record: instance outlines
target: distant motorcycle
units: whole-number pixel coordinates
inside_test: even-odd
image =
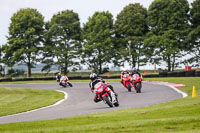
[[[60,84],[58,84],[64,87],[70,86],[70,87],[74,86],[69,82],[69,78],[68,80],[67,76],[62,76],[60,80]]]
[[[130,93],[131,91],[131,87],[132,89],[131,82],[131,78],[130,74],[124,74],[123,76],[122,74],[122,78],[121,76],[123,83],[121,84],[123,84],[125,88],[127,88]]]
[[[113,105],[117,107],[118,106],[119,106],[118,98],[117,97],[113,91],[105,84],[101,82],[99,82],[94,86],[94,90],[95,94],[97,94],[99,99],[100,99],[106,104],[110,107],[113,107]]]
[[[134,88],[136,91],[136,93],[141,93],[142,84],[142,80],[140,76],[138,75],[140,74],[133,74],[132,79],[132,84]]]

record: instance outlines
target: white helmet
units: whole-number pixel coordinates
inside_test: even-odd
[[[93,73],[91,74],[90,75],[90,79],[93,80],[97,78],[97,74]]]

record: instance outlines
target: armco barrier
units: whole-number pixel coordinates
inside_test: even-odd
[[[177,72],[176,76],[179,77],[185,77],[185,71],[179,71],[181,72]]]
[[[196,71],[195,74],[196,77],[200,77],[200,71]]]
[[[83,78],[80,76],[75,76],[73,77],[68,77],[70,81],[71,80],[79,80]]]
[[[147,74],[145,75],[141,75],[145,78],[151,78],[152,77],[151,74]]]
[[[81,77],[82,80],[89,80],[91,78],[89,77]]]
[[[0,79],[0,82],[11,82],[12,80],[12,78],[3,78],[5,79]]]
[[[167,77],[168,73],[167,75],[167,72],[159,72],[159,77]]]
[[[159,77],[159,75],[157,74],[153,74],[149,75],[153,78],[155,77]]]
[[[185,77],[194,77],[195,75],[195,70],[190,70],[192,71],[186,71],[185,73]]]
[[[43,78],[13,78],[12,81],[27,81],[40,80],[56,80],[56,78],[52,77],[47,77]]]
[[[104,79],[119,79],[121,77],[119,76],[100,76]]]
[[[175,72],[168,72],[167,77],[176,77],[177,75],[177,73]]]

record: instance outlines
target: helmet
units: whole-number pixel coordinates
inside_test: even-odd
[[[137,72],[137,69],[135,68],[133,68],[133,72]]]
[[[93,80],[97,78],[97,74],[93,73],[91,74],[90,75],[90,79]]]

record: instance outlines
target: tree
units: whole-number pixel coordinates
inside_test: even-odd
[[[200,0],[195,0],[191,5],[192,7],[190,12],[191,20],[191,30],[188,36],[187,37],[187,42],[191,45],[189,45],[191,49],[191,54],[194,55],[189,61],[190,62],[196,62],[196,66],[200,67],[199,63],[200,65]]]
[[[95,12],[92,17],[89,17],[88,21],[83,27],[83,52],[83,62],[89,65],[89,67],[93,69],[95,72],[102,73],[102,67],[111,61],[114,47],[113,46],[112,40],[113,30],[113,18],[112,14],[107,11],[108,12]]]
[[[154,48],[155,50],[152,54],[160,56],[162,60],[166,62],[168,67],[168,71],[174,71],[174,69],[179,63],[177,59],[181,57],[183,53],[183,51],[187,50],[188,46],[185,44],[185,40],[189,30],[189,26],[188,24],[189,18],[188,14],[189,10],[189,5],[187,1],[188,0],[155,0],[150,6],[148,12],[148,23],[150,30],[145,41],[145,43]]]
[[[0,44],[0,76],[2,76],[3,70],[2,60],[1,62],[2,59],[2,49]]]
[[[2,46],[0,44],[0,62],[1,64],[2,56]]]
[[[120,55],[122,55],[122,62],[126,61],[127,59],[130,63],[131,62],[132,67],[136,67],[136,63],[139,70],[139,66],[147,62],[147,60],[145,56],[145,50],[143,40],[144,42],[145,34],[147,33],[148,29],[146,22],[147,15],[147,11],[143,6],[138,3],[134,3],[136,4],[130,4],[123,9],[117,16],[117,19],[114,26],[116,35],[116,37],[118,40],[117,44],[115,45],[121,45],[119,46],[115,46],[118,47],[120,50]]]
[[[67,74],[69,70],[68,71],[69,67],[76,65],[77,63],[75,60],[78,54],[77,52],[80,45],[81,30],[80,25],[79,18],[78,14],[74,12],[71,10],[66,10],[56,14],[52,17],[50,22],[46,23],[45,43],[44,51],[44,55],[45,59],[42,62],[48,64],[44,67],[48,68],[52,65],[55,64],[59,65],[64,74]]]
[[[31,77],[31,69],[35,64],[38,60],[38,55],[40,48],[42,44],[43,32],[44,19],[42,15],[35,9],[28,8],[26,9],[20,9],[16,14],[15,12],[11,19],[11,23],[9,27],[9,30],[8,43],[4,45],[2,49],[5,54],[3,60],[8,66],[12,66],[15,64],[26,64],[27,66],[27,77]]]

